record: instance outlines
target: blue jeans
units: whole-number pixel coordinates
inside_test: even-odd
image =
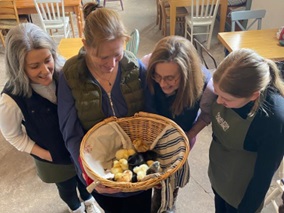
[[[58,183],[56,183],[57,189],[58,187],[59,194],[61,198],[68,206],[71,210],[75,210],[79,208],[81,206],[81,202],[77,194],[76,188],[77,189],[78,188],[80,195],[81,199],[85,201],[91,198],[91,194],[86,190],[86,186],[81,182],[77,175],[72,178],[66,181]]]

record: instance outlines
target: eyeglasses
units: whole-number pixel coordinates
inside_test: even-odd
[[[160,81],[162,80],[167,83],[170,84],[177,83],[175,82],[179,79],[180,75],[174,76],[173,75],[165,76],[163,77],[154,72],[151,77],[152,77],[152,79],[156,81],[158,83],[162,82]]]

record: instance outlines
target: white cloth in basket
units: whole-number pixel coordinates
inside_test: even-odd
[[[132,143],[129,137],[119,125],[115,122],[111,122],[100,127],[90,134],[87,140],[84,148],[85,154],[84,153],[85,160],[90,168],[102,177],[107,177],[108,173],[105,172],[105,169],[111,169],[114,158],[115,160],[115,155],[116,151],[123,148],[128,149],[133,149]],[[87,174],[90,178],[95,179],[93,176],[86,171]]]
[[[100,127],[93,132],[87,139],[84,149],[85,160],[89,167],[99,175],[102,177],[107,177],[106,168],[111,168],[117,150],[124,148],[128,149],[133,148],[131,140],[121,127],[114,121]],[[158,155],[157,159],[160,163],[161,167],[164,172],[179,165],[185,155],[186,150],[185,143],[186,142],[178,130],[171,125],[167,125],[150,146],[150,150],[154,150]],[[183,187],[189,182],[189,166],[187,160],[186,160],[185,164],[176,172],[163,181],[162,182],[162,199],[161,206],[158,212],[163,212],[168,208],[172,208],[173,204],[173,190],[178,187]],[[87,174],[90,178],[95,179],[93,176],[86,171]]]

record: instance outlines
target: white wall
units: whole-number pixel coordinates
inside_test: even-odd
[[[252,0],[251,10],[252,9],[266,9],[266,14],[263,20],[262,21],[262,29],[280,28],[278,27],[283,26],[284,26],[284,1],[282,0]]]

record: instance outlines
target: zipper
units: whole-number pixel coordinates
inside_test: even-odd
[[[109,100],[110,104],[113,114],[113,116],[117,116],[115,114],[112,98],[111,100],[111,93],[109,93],[111,92],[107,93]]]

